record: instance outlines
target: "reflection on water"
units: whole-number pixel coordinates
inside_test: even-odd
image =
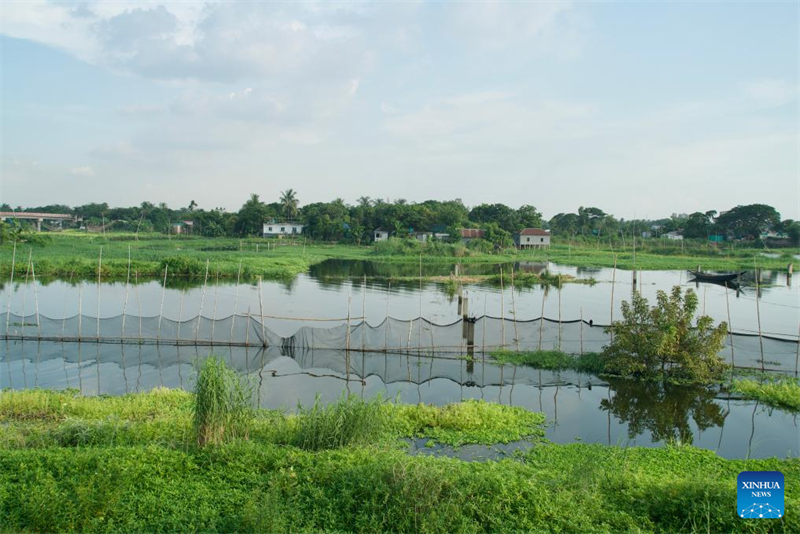
[[[685,388],[620,380],[607,381],[573,372],[556,372],[509,365],[501,366],[480,359],[473,361],[422,356],[318,350],[288,352],[277,346],[262,350],[241,348],[213,349],[240,373],[255,378],[260,407],[293,410],[298,404],[311,405],[318,394],[322,403],[336,401],[343,392],[370,397],[378,395],[403,402],[443,404],[469,399],[483,399],[542,412],[547,416],[546,438],[557,443],[580,441],[623,445],[656,446],[675,440],[713,450],[729,458],[781,456],[798,456],[800,449],[797,416],[766,408],[754,402],[730,399],[706,388]],[[207,357],[211,349],[202,347],[133,346],[84,343],[0,342],[0,387],[19,389],[37,387],[53,389],[75,388],[88,395],[105,394],[115,395],[148,390],[158,386],[193,388],[195,362]]]
[[[693,443],[694,431],[689,419],[699,431],[722,426],[727,415],[726,411],[716,400],[716,392],[708,388],[699,387],[679,386],[657,382],[636,382],[618,379],[609,381],[609,386],[615,391],[611,399],[603,399],[600,404],[601,409],[609,411],[616,419],[628,423],[628,436],[632,439],[648,430],[654,441],[676,441],[689,444]]]

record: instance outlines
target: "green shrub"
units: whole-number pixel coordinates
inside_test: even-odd
[[[222,360],[212,356],[203,362],[198,371],[194,402],[194,426],[199,445],[218,444],[238,437],[247,438],[249,425],[253,418],[253,399],[254,389],[251,383],[243,379]]]
[[[294,427],[290,432],[289,443],[302,449],[315,451],[338,448],[354,444],[361,444],[376,440],[385,430],[385,412],[382,407],[383,401],[379,396],[367,402],[356,395],[344,396],[337,402],[321,407],[318,396],[312,408],[306,409],[299,407],[297,417],[293,419]]]
[[[662,291],[657,292],[657,304],[651,308],[647,300],[634,291],[630,303],[626,301],[622,303],[623,320],[614,322],[607,330],[612,334],[612,341],[603,351],[606,361],[606,368],[609,372],[625,377],[659,377],[678,382],[710,383],[721,378],[727,366],[718,353],[722,349],[728,323],[723,322],[714,328],[714,320],[707,316],[700,316],[693,327],[692,322],[699,301],[693,291],[689,290],[684,294],[679,286],[675,286],[669,295]]]
[[[492,358],[501,363],[508,363],[518,365],[526,365],[540,369],[559,370],[571,369],[581,372],[600,374],[605,372],[605,361],[601,353],[585,353],[579,356],[574,356],[557,350],[515,351],[509,350],[499,350],[491,353]]]

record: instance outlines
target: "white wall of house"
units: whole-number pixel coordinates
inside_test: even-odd
[[[375,242],[388,240],[389,238],[389,232],[384,230],[376,229],[373,233],[373,238]]]
[[[519,246],[523,248],[532,247],[546,247],[550,246],[550,236],[528,235],[519,235]]]
[[[263,235],[267,236],[298,235],[302,234],[303,225],[298,223],[277,222],[275,223],[264,223],[263,228]]]
[[[683,236],[675,232],[670,232],[666,234],[663,235],[669,240],[683,240]]]

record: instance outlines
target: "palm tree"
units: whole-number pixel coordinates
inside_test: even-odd
[[[282,204],[285,216],[290,219],[294,218],[297,214],[299,201],[297,198],[296,193],[293,189],[289,189],[281,192],[280,203]]]

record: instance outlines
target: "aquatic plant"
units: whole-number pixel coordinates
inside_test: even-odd
[[[526,365],[537,368],[552,370],[564,370],[569,369],[587,373],[600,374],[605,373],[605,362],[601,354],[588,352],[581,355],[573,355],[557,350],[514,351],[510,350],[498,350],[490,353],[490,356],[498,362],[519,365]]]
[[[252,383],[242,378],[221,359],[211,356],[202,362],[198,368],[194,402],[194,425],[198,445],[217,444],[238,437],[248,437],[248,423],[253,419],[253,395],[254,391]]]
[[[796,412],[800,411],[800,383],[797,378],[784,376],[765,378],[760,380],[748,379],[740,379],[734,380],[731,386],[731,391],[741,394],[747,398],[757,400],[774,407],[786,409]]]
[[[339,448],[354,444],[365,443],[376,440],[385,430],[385,412],[382,407],[383,402],[380,397],[367,401],[355,395],[343,395],[338,402],[325,405],[321,405],[319,395],[311,408],[298,407],[298,411],[294,426],[290,434],[289,443],[302,449],[315,451]]]

